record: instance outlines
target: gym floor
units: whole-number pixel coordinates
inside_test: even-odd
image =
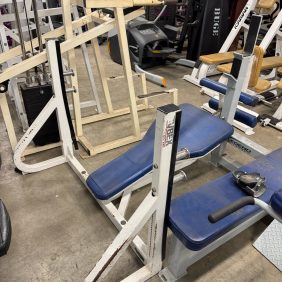
[[[14,172],[14,168],[11,151],[2,117],[0,115],[0,148],[2,156],[2,168],[0,172],[0,195],[8,208],[11,218],[13,231],[11,244],[8,254],[0,259],[0,281],[6,282],[21,281],[82,281],[95,264],[117,234],[116,229],[68,165],[66,164],[37,173],[23,176]],[[269,281],[273,282],[282,280],[282,274],[252,246],[252,242],[257,238],[270,222],[270,218],[265,218],[232,240],[222,246],[189,268],[188,273],[181,281]],[[183,80],[183,75],[191,72],[191,69],[173,65],[168,65],[164,67],[156,67],[153,71],[164,76],[168,79],[168,88],[176,87],[179,91],[179,103],[188,102],[200,107],[209,98],[200,94],[198,88]],[[97,144],[130,134],[132,129],[129,116],[122,117],[84,126],[84,132],[93,143]],[[177,184],[174,190],[174,196],[193,189],[227,172],[221,168],[216,168],[209,163],[209,158],[204,158],[185,170],[189,178],[188,182]],[[139,268],[141,264],[133,252],[129,249],[112,270],[105,281],[119,281]],[[258,125],[251,139],[271,150],[281,147],[282,134],[271,128],[263,128]],[[90,158],[81,159],[78,154],[79,159],[89,172],[98,168],[120,155],[135,144],[131,144]],[[109,83],[113,101],[117,108],[127,104],[127,92],[125,80],[115,80]],[[87,77],[84,64],[78,65],[80,89],[82,100],[90,99],[89,92],[90,87]],[[110,61],[106,46],[103,46],[103,54],[107,76],[116,76],[122,74],[122,68]],[[154,119],[155,108],[139,113],[142,130],[146,130]],[[143,198],[149,187],[135,192],[129,211],[129,215]],[[56,155],[59,150],[54,150],[27,158],[27,162],[33,162]],[[228,153],[241,162],[246,163],[250,159],[229,146]],[[170,97],[159,96],[150,100],[154,106],[170,103]],[[158,86],[148,83],[149,91],[159,90]],[[17,133],[21,135],[21,128],[14,117]],[[261,112],[272,111],[261,105],[257,110]],[[140,93],[140,84],[136,81],[137,93]],[[98,90],[101,91],[100,81],[96,78]],[[77,49],[78,63],[82,53]],[[160,281],[157,276],[149,281]],[[80,147],[80,153],[85,154]],[[88,110],[82,113],[87,114]]]

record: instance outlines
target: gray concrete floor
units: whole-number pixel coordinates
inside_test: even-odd
[[[8,254],[0,259],[0,281],[6,282],[21,281],[82,281],[109,245],[117,233],[110,221],[67,164],[37,173],[23,176],[15,173],[11,151],[2,119],[0,116],[0,148],[2,152],[2,168],[0,174],[0,195],[7,207],[11,216],[13,231],[11,246]],[[252,243],[267,226],[269,219],[261,221],[198,262],[188,269],[188,274],[180,281],[282,281],[282,275],[278,270],[252,247]],[[198,88],[182,80],[182,76],[192,71],[180,66],[168,65],[164,67],[156,67],[153,71],[168,78],[169,86],[179,88],[179,99],[181,103],[186,102],[199,106],[204,102],[208,101],[208,97],[200,95]],[[130,134],[132,129],[129,116],[125,116],[111,120],[85,126],[84,131],[91,141],[97,144]],[[190,182],[179,184],[174,190],[174,196],[193,189],[198,186],[225,173],[223,169],[213,167],[205,158],[186,169]],[[106,281],[118,281],[139,268],[141,264],[132,251],[128,250],[109,274]],[[281,146],[282,134],[271,128],[263,128],[257,126],[255,135],[251,139],[272,150]],[[110,161],[121,154],[133,145],[123,147],[86,159],[79,159],[89,172],[94,170]],[[120,107],[127,104],[126,84],[123,80],[110,83],[110,88],[114,105]],[[87,100],[90,96],[88,83],[83,62],[78,59],[80,91],[83,100]],[[108,76],[122,74],[122,68],[111,62],[104,47],[104,58],[105,66]],[[154,119],[155,109],[140,113],[140,121],[142,130],[146,130]],[[133,212],[146,193],[148,188],[135,193],[130,207],[129,214]],[[53,150],[44,154],[31,156],[27,161],[34,162],[57,154],[59,150]],[[248,158],[229,147],[228,152],[242,162],[248,162]],[[168,97],[159,97],[151,100],[155,106],[171,102]],[[21,129],[15,117],[16,132],[21,136]],[[148,83],[149,91],[158,90],[157,86]],[[139,82],[135,82],[137,92],[141,92]],[[261,112],[270,110],[262,106],[257,109]],[[101,85],[96,76],[98,90],[101,91]],[[149,281],[159,281],[158,277],[154,277]],[[77,50],[78,57],[81,58],[80,50]],[[84,114],[90,114],[88,109]],[[103,106],[105,101],[101,98]]]

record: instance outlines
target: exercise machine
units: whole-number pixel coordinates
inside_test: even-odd
[[[194,63],[186,59],[177,59],[172,56],[176,51],[175,47],[178,43],[176,42],[177,32],[177,28],[171,25],[175,20],[176,15],[173,11],[179,6],[183,6],[183,3],[178,3],[175,5],[166,5],[160,10],[156,7],[146,7],[146,19],[140,17],[128,23],[126,28],[132,67],[133,70],[138,73],[144,73],[147,80],[166,88],[167,82],[165,78],[151,72],[147,69],[158,65],[163,65],[168,61],[172,61],[176,64],[188,67],[191,67]],[[108,42],[110,54],[113,61],[121,65],[120,49],[118,48],[117,33],[114,29],[108,33]],[[158,14],[152,12],[158,10]]]
[[[261,10],[271,11],[276,2],[275,0],[268,1],[252,0],[248,0],[233,26],[229,34],[218,52],[213,54],[200,56],[195,65],[192,71],[191,75],[186,75],[182,78],[198,86],[201,80],[202,79],[214,74],[218,74],[215,69],[217,65],[232,62],[233,58],[233,51],[228,52],[234,41],[238,41],[238,36],[243,28],[245,34],[249,27],[248,21],[249,17],[254,10],[262,11]],[[268,40],[268,44],[273,40],[271,38],[270,42]]]
[[[238,102],[246,71],[251,60],[252,48],[245,54],[235,54],[238,61],[231,73],[222,114],[225,120],[213,116],[189,104],[181,105],[182,113],[181,123],[177,125],[177,131],[175,129],[174,122],[180,122],[175,112],[181,112],[174,106],[164,107],[157,113],[157,120],[150,128],[141,142],[124,154],[103,167],[89,174],[76,158],[73,150],[71,134],[67,116],[67,109],[64,102],[65,96],[62,81],[63,74],[59,58],[60,51],[58,42],[50,39],[47,43],[48,59],[54,80],[54,95],[18,144],[14,156],[15,165],[24,173],[31,173],[56,166],[67,162],[98,202],[120,232],[102,259],[91,272],[85,281],[92,281],[96,278],[102,278],[108,270],[107,266],[113,264],[127,246],[131,245],[145,266],[131,277],[134,281],[147,279],[161,270],[162,262],[160,254],[163,230],[162,218],[167,195],[163,188],[167,186],[168,180],[176,182],[184,178],[183,173],[174,175],[174,171],[182,168],[211,153],[213,162],[222,165],[230,170],[238,169],[238,164],[229,160],[228,156],[223,154],[227,140],[231,144],[255,158],[258,158],[269,153],[265,148],[235,133],[231,124],[234,118],[235,109],[231,107],[234,103]],[[21,156],[26,146],[55,109],[56,110],[62,145],[63,154],[55,158],[35,164],[24,163]],[[126,219],[125,215],[133,190],[152,182],[152,189],[130,219]],[[136,234],[152,216],[149,246]],[[174,145],[173,153],[177,154],[175,166],[168,166],[172,153],[172,146],[174,135],[179,130],[178,146]],[[260,213],[250,220],[251,225],[264,215]],[[192,120],[197,120],[198,127],[193,126],[188,122]],[[120,197],[120,202],[117,208],[113,201]],[[226,183],[223,184],[221,189],[226,188]],[[256,39],[255,33],[250,37]],[[109,176],[108,171],[114,172]],[[154,155],[154,141],[156,150]],[[247,229],[247,224],[242,226]],[[275,170],[271,170],[275,176]],[[274,168],[280,170],[279,166]]]
[[[9,52],[9,45],[7,40],[8,36],[12,36],[13,41],[21,47],[23,55],[16,56],[3,62],[4,69],[11,66],[16,63],[20,62],[23,57],[25,59],[42,51],[44,47],[44,34],[45,34],[54,29],[51,18],[62,16],[62,8],[57,6],[50,8],[50,9],[41,3],[29,1],[17,1],[13,3],[14,12],[2,15],[0,22],[0,32],[1,40],[0,42],[3,52]],[[45,70],[38,67],[34,69],[36,73],[31,70],[27,78],[28,82],[34,87],[31,91],[24,89],[25,95],[23,95],[24,104],[23,106],[21,95],[19,89],[19,85],[26,82],[24,78],[11,78],[10,80],[9,93],[12,100],[14,100],[17,112],[22,125],[23,131],[25,131],[34,117],[27,119],[26,107],[31,108],[32,113],[34,106],[30,106],[36,99],[38,108],[40,108],[40,98],[35,99],[33,98],[31,103],[27,102],[31,100],[25,96],[30,96],[34,97],[33,93],[46,92],[46,95],[39,94],[43,97],[50,95],[50,89],[48,86],[47,65]],[[81,108],[90,107],[95,107],[98,113],[101,113],[102,111],[89,58],[88,52],[85,44],[81,44],[81,48],[91,88],[92,99],[88,101],[80,103]],[[15,22],[17,28],[10,30],[3,24],[8,21]],[[73,5],[72,12],[74,19],[78,19],[78,7]],[[46,85],[39,90],[34,88],[40,79],[40,84]],[[79,34],[82,34],[82,29],[79,28],[75,31]],[[26,26],[21,23],[26,21]]]
[[[260,120],[265,125],[271,122],[271,116],[263,115],[262,118],[259,114],[252,110],[244,108],[244,105],[254,107],[259,103],[264,103],[267,107],[277,103],[277,99],[280,95],[279,84],[276,73],[282,62],[281,59],[281,51],[279,49],[281,38],[281,31],[279,30],[282,22],[282,12],[280,11],[265,36],[260,45],[255,47],[253,58],[253,62],[247,74],[247,78],[241,92],[240,101],[243,106],[239,104],[236,116],[235,115],[234,125],[239,129],[243,131],[248,135],[255,134],[253,129]],[[207,78],[201,79],[200,84],[202,87],[201,92],[213,97],[208,102],[203,105],[204,109],[214,114],[221,108],[221,94],[224,94],[226,90],[226,78],[223,73],[218,83],[214,83],[214,81]],[[277,56],[263,58],[267,47],[273,38],[276,38]],[[262,72],[268,69],[274,69],[275,76],[271,81],[262,76]],[[232,64],[223,64],[218,66],[218,70],[229,74]],[[277,124],[277,128],[279,128],[279,108],[276,113],[278,114],[273,117],[272,122],[273,125]],[[216,85],[212,89],[208,86],[212,84]]]
[[[64,35],[66,40],[62,43],[62,53],[68,53],[68,66],[69,86],[71,90],[76,89],[76,94],[72,91],[71,96],[73,103],[73,115],[75,126],[76,135],[79,142],[85,150],[86,153],[92,156],[105,151],[138,141],[142,138],[142,134],[139,122],[138,111],[149,109],[148,98],[144,97],[141,99],[136,98],[132,74],[130,69],[130,65],[123,66],[128,88],[124,89],[130,97],[128,106],[116,108],[113,103],[110,96],[108,84],[109,80],[120,79],[122,76],[110,78],[106,77],[99,46],[97,40],[97,36],[104,34],[115,27],[117,21],[124,23],[141,15],[145,12],[141,9],[134,11],[127,15],[119,15],[118,20],[112,20],[101,18],[97,12],[91,12],[91,7],[86,7],[86,16],[82,17],[77,20],[72,21],[72,10],[70,1],[68,0],[63,2],[64,26],[45,34],[42,37],[45,43],[47,38],[57,38]],[[101,113],[95,113],[88,116],[82,116],[80,104],[80,99],[78,91],[77,68],[74,48],[79,46],[90,40],[91,40],[98,71],[102,84],[102,91],[105,96],[105,110]],[[88,139],[83,130],[83,125],[118,117],[129,114],[133,127],[132,134],[118,139],[99,142],[99,145],[95,145]],[[0,75],[0,82],[2,83],[47,61],[46,50],[27,59],[4,70]],[[0,63],[21,54],[21,48],[18,46],[0,55]],[[13,149],[16,146],[14,129],[11,122],[6,123]],[[124,60],[128,62],[127,50],[127,45],[123,42],[127,39],[118,34],[123,47],[121,49],[124,54]],[[141,74],[137,76],[142,87],[142,95],[147,94],[146,81]],[[86,25],[88,26],[88,30],[83,33],[78,35],[75,33],[76,29]],[[166,91],[165,94],[172,94],[173,97],[177,98],[177,89],[172,91]],[[30,148],[29,146],[27,153],[38,151],[38,148]],[[36,38],[32,41],[34,46],[38,47],[38,42]],[[124,24],[120,24],[119,29],[124,30]],[[30,45],[26,45],[26,51],[31,50]],[[44,149],[50,148],[52,144],[48,144]],[[98,26],[94,26],[94,22],[101,24]],[[99,9],[104,6],[99,2]],[[106,4],[113,5],[113,2],[106,2]],[[159,1],[152,3],[155,5],[159,4]],[[132,5],[128,2],[123,5]],[[72,71],[75,75],[70,76]],[[7,99],[4,95],[2,99]],[[5,101],[1,106],[7,103]]]
[[[169,47],[169,40],[165,33],[156,25],[156,22],[150,22],[142,18],[137,18],[127,24],[126,28],[132,69],[139,73],[145,73],[146,79],[161,86],[166,87],[166,81],[164,78],[144,70],[154,66],[164,64],[169,55],[171,55],[176,49]],[[108,35],[108,43],[110,55],[113,61],[121,65],[121,59],[120,50],[118,47],[118,39],[116,30],[111,30]]]

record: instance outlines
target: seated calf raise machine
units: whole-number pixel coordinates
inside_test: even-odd
[[[212,161],[225,167],[230,170],[237,170],[240,165],[223,154],[227,141],[242,151],[258,159],[248,166],[241,168],[247,171],[253,169],[257,170],[269,180],[267,193],[263,195],[266,202],[279,186],[279,157],[282,158],[280,149],[272,153],[261,146],[234,132],[231,126],[247,69],[251,59],[253,46],[256,39],[257,31],[248,38],[252,43],[248,52],[241,54],[236,54],[235,61],[228,82],[228,87],[220,119],[190,105],[186,104],[179,106],[182,110],[182,119],[180,123],[180,110],[174,105],[162,107],[157,113],[156,123],[152,125],[142,141],[123,155],[93,173],[89,174],[76,158],[73,149],[73,145],[76,141],[72,136],[72,127],[66,102],[59,42],[55,40],[48,40],[47,45],[48,59],[52,75],[54,95],[20,141],[15,150],[14,161],[17,168],[26,173],[31,173],[39,171],[67,162],[78,176],[106,213],[120,232],[116,238],[88,276],[85,281],[96,281],[103,278],[128,246],[132,247],[145,266],[127,278],[126,281],[144,281],[161,271],[163,264],[164,250],[167,226],[171,228],[176,237],[176,250],[188,250],[190,257],[185,254],[184,258],[174,257],[160,275],[166,281],[173,281],[184,275],[187,267],[263,217],[266,213],[257,208],[244,210],[243,214],[238,215],[230,221],[225,221],[220,226],[208,223],[208,215],[243,196],[244,192],[236,187],[227,190],[236,191],[229,196],[224,195],[226,186],[233,186],[230,182],[230,174],[198,189],[201,192],[190,193],[170,202],[171,190],[174,183],[184,178],[183,174],[174,175],[174,171],[186,166],[212,152]],[[35,164],[29,164],[23,163],[21,156],[29,142],[53,112],[56,111],[62,146],[62,156]],[[152,188],[130,219],[126,220],[125,215],[132,191],[152,181]],[[142,228],[149,221],[149,236],[147,245],[138,234]],[[204,239],[193,238],[186,229],[186,225],[191,232],[199,227]],[[214,197],[219,197],[223,202],[213,199],[216,204],[212,205],[205,201],[211,197],[215,191]],[[261,18],[253,15],[254,23],[259,30]],[[117,198],[121,198],[118,209],[112,201]],[[115,183],[108,187],[108,182],[111,177],[115,177]],[[191,120],[195,120],[199,126],[190,127]],[[198,218],[196,226],[191,223],[191,218]],[[192,205],[197,199],[200,201],[198,206]],[[219,181],[219,190],[213,190]],[[184,227],[184,231],[178,226],[178,222]],[[209,206],[209,211],[201,210]],[[113,171],[113,176],[107,172]],[[188,213],[184,207],[189,207]],[[180,220],[184,220],[183,226]]]
[[[183,77],[186,80],[194,84],[199,86],[201,79],[205,78],[208,76],[216,74],[216,67],[221,64],[228,63],[233,61],[233,52],[229,50],[232,44],[236,39],[243,29],[245,34],[249,28],[248,23],[248,19],[250,15],[254,12],[259,12],[267,11],[271,13],[272,9],[277,5],[275,0],[248,0],[241,13],[238,17],[225,41],[220,49],[218,53],[211,54],[207,55],[202,55],[198,60],[195,65],[191,74],[192,75],[188,74]],[[272,40],[275,35],[272,37],[267,35],[261,44],[265,51],[267,49]],[[280,45],[278,41],[276,45]],[[275,29],[269,28],[273,31]]]

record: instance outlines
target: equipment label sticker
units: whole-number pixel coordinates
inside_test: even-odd
[[[166,125],[165,130],[163,134],[163,139],[162,146],[165,147],[172,144],[173,140],[174,132],[174,121],[169,122],[169,120]]]

